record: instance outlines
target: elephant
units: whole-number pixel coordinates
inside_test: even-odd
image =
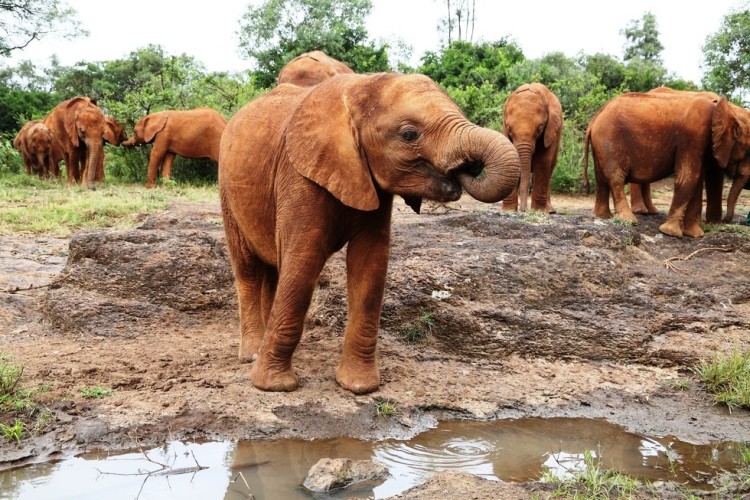
[[[675,173],[674,193],[667,219],[658,229],[666,235],[700,237],[704,234],[701,226],[702,190],[706,162],[715,160],[721,166],[727,166],[743,155],[745,138],[750,131],[736,116],[728,101],[722,97],[717,102],[704,98],[653,93],[627,93],[613,98],[602,107],[591,120],[586,132],[584,154],[584,178],[587,185],[588,153],[590,146],[593,154],[597,185],[594,215],[604,218],[611,217],[608,200],[611,191],[619,218],[632,223],[638,223],[625,198],[624,183],[631,182],[642,184],[651,183]]]
[[[115,138],[106,123],[105,117],[101,109],[89,97],[77,97],[60,102],[44,120],[44,124],[48,127],[63,149],[67,173],[67,184],[82,183],[89,188],[94,187],[95,182],[96,166],[103,161],[103,139],[111,143],[115,143]],[[82,177],[85,171],[87,176]]]
[[[203,158],[219,161],[219,142],[227,121],[220,113],[209,107],[201,107],[189,110],[166,110],[150,114],[140,119],[135,126],[133,136],[120,144],[125,147],[130,147],[144,144],[153,143],[148,166],[146,188],[152,188],[155,184],[160,169],[162,180],[169,180],[175,155],[196,159]]]
[[[282,68],[277,78],[277,83],[280,84],[288,83],[305,87],[315,85],[332,76],[339,74],[348,74],[354,72],[347,65],[329,56],[321,51],[318,50],[304,53],[293,59]]]
[[[13,142],[14,147],[21,152],[26,169],[27,175],[35,174],[42,178],[47,178],[51,176],[59,177],[59,163],[63,158],[63,150],[59,143],[53,136],[51,131],[44,124],[42,120],[31,120],[24,125],[18,133]]]
[[[347,244],[348,319],[336,379],[341,387],[357,395],[374,391],[380,386],[377,342],[390,246],[391,215],[394,195],[401,195],[417,213],[423,198],[444,202],[459,200],[463,189],[482,202],[495,203],[506,197],[517,183],[520,165],[515,147],[500,133],[473,125],[444,91],[432,79],[420,74],[339,74],[311,87],[282,84],[241,108],[230,120],[221,139],[218,183],[227,243],[238,296],[240,324],[239,358],[243,362],[253,361],[250,377],[254,387],[269,391],[293,391],[299,386],[291,358],[302,334],[303,325],[316,282],[328,258]]]
[[[104,139],[104,142],[117,146],[118,146],[128,138],[123,126],[115,117],[109,116],[105,116],[106,126],[110,132]],[[104,155],[102,155],[100,161],[98,162],[95,177],[95,182],[104,182]],[[107,137],[114,138],[114,142],[108,142]],[[87,174],[85,171],[83,176],[87,178]]]
[[[523,84],[513,92],[505,104],[503,116],[503,134],[508,137],[518,151],[522,167],[519,187],[510,194],[503,202],[503,210],[518,210],[520,194],[520,211],[526,211],[531,180],[531,209],[555,213],[550,198],[550,185],[552,173],[556,164],[562,132],[563,120],[562,107],[557,97],[544,85],[540,83]]]
[[[734,138],[734,160],[722,165],[713,157],[707,158],[704,167],[704,182],[706,194],[706,223],[730,222],[733,218],[734,210],[739,194],[750,178],[750,162],[744,158],[748,150],[748,146],[742,144],[742,140],[748,140],[741,134],[736,134]],[[631,207],[634,213],[654,214],[658,212],[651,201],[649,184],[641,185],[631,183],[630,188]],[[708,99],[717,104],[721,96],[712,92],[703,91],[697,92],[676,90],[666,87],[658,87],[647,92],[678,97],[688,97]],[[736,120],[747,124],[742,129],[748,129],[749,111],[730,102],[729,105]],[[722,210],[721,206],[723,194],[723,179],[725,175],[733,180],[727,200],[727,212],[724,218],[721,217]]]

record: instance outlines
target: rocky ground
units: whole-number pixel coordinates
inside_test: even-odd
[[[250,366],[238,363],[238,317],[218,203],[180,203],[128,230],[82,231],[70,239],[0,234],[0,350],[24,365],[24,387],[46,386],[48,390],[38,396],[54,415],[46,430],[17,444],[0,444],[1,469],[96,448],[125,449],[135,444],[157,445],[171,439],[201,437],[239,439],[412,436],[443,418],[492,419],[531,416],[567,416],[603,418],[636,433],[672,436],[699,444],[717,440],[746,441],[750,435],[750,413],[717,408],[690,373],[697,362],[716,354],[750,348],[750,235],[712,231],[699,240],[664,237],[658,231],[670,194],[655,193],[662,216],[642,217],[640,225],[632,227],[592,217],[593,198],[552,198],[559,214],[549,216],[512,214],[464,198],[453,205],[427,205],[420,216],[398,202],[393,217],[393,244],[379,340],[382,387],[371,395],[355,396],[339,388],[333,380],[347,311],[343,254],[334,255],[321,277],[294,362],[302,386],[294,393],[264,393],[249,383]],[[375,405],[384,399],[398,406],[397,418],[375,418]],[[111,397],[83,399],[82,387],[113,388]],[[423,341],[406,341],[405,335],[430,330]],[[693,378],[689,390],[678,390],[675,381]],[[444,482],[472,489],[473,479]],[[499,498],[492,484],[483,498]],[[515,486],[509,485],[508,498],[518,498]],[[2,414],[0,420],[11,422],[15,415]]]

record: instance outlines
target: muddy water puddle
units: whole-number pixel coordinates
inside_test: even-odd
[[[708,481],[722,472],[734,470],[739,457],[739,444],[692,445],[669,437],[646,437],[627,432],[617,426],[597,420],[556,418],[507,420],[492,422],[446,422],[408,441],[387,440],[372,442],[346,438],[314,441],[292,440],[188,443],[176,442],[144,452],[132,452],[113,456],[94,452],[54,463],[38,464],[0,473],[0,498],[39,499],[204,498],[247,499],[251,493],[257,499],[322,498],[308,493],[300,486],[308,470],[321,458],[375,459],[389,468],[390,477],[377,487],[333,493],[330,498],[367,497],[382,498],[397,494],[423,482],[434,472],[460,470],[493,480],[520,482],[539,480],[546,469],[562,478],[583,467],[585,454],[595,456],[603,466],[646,481],[675,481],[699,488],[708,486]]]

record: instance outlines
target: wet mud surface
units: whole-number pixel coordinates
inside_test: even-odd
[[[687,442],[746,441],[750,433],[750,413],[714,406],[691,371],[701,359],[750,347],[750,236],[713,231],[701,239],[674,239],[658,233],[669,199],[662,203],[655,197],[662,215],[643,217],[637,227],[593,218],[591,198],[554,198],[558,214],[542,217],[501,212],[498,205],[483,205],[464,198],[451,205],[428,204],[419,216],[398,200],[393,214],[392,247],[379,340],[382,386],[373,394],[357,397],[338,387],[333,377],[340,353],[346,313],[344,253],[333,256],[321,276],[293,362],[302,386],[294,393],[264,393],[249,384],[250,365],[238,363],[238,316],[218,203],[180,203],[128,230],[82,231],[69,240],[34,236],[0,235],[0,350],[24,365],[23,387],[47,386],[37,397],[54,415],[46,430],[19,443],[0,444],[1,469],[93,449],[117,450],[193,438],[253,439],[354,437],[368,439],[413,436],[442,420],[519,418],[532,416],[601,418],[639,434],[674,436]],[[393,419],[377,418],[375,408],[380,401],[391,401],[399,410]],[[100,399],[83,398],[82,387],[113,388],[113,394]],[[429,332],[421,341],[404,339],[415,327]]]

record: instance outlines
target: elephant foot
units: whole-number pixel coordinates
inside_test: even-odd
[[[604,219],[608,219],[612,218],[613,214],[608,207],[606,208],[595,208],[594,213],[595,217]]]
[[[669,236],[673,236],[679,238],[683,237],[683,232],[678,222],[668,220],[666,222],[659,226],[659,231]]]
[[[634,214],[643,215],[647,215],[651,214],[651,213],[645,205],[634,205],[630,208]]]
[[[378,389],[380,384],[380,376],[379,369],[375,364],[369,365],[360,365],[352,366],[351,364],[345,365],[341,364],[337,369],[336,374],[336,382],[343,388],[355,394],[366,394],[374,391]]]
[[[617,216],[619,220],[635,225],[639,223],[638,219],[632,211],[628,209],[617,213]]]
[[[696,238],[700,238],[704,236],[704,232],[700,225],[696,223],[687,225],[683,226],[682,234],[689,237]]]
[[[260,390],[275,392],[290,392],[298,389],[298,379],[293,369],[277,370],[271,368],[261,359],[257,359],[251,370],[250,378],[253,385]]]
[[[518,209],[518,203],[516,202],[506,202],[504,199],[502,202],[502,210],[505,211],[517,211]]]
[[[249,363],[255,361],[258,357],[262,336],[261,336],[256,339],[254,335],[250,334],[244,334],[246,335],[241,335],[239,349],[239,357],[240,363]]]

